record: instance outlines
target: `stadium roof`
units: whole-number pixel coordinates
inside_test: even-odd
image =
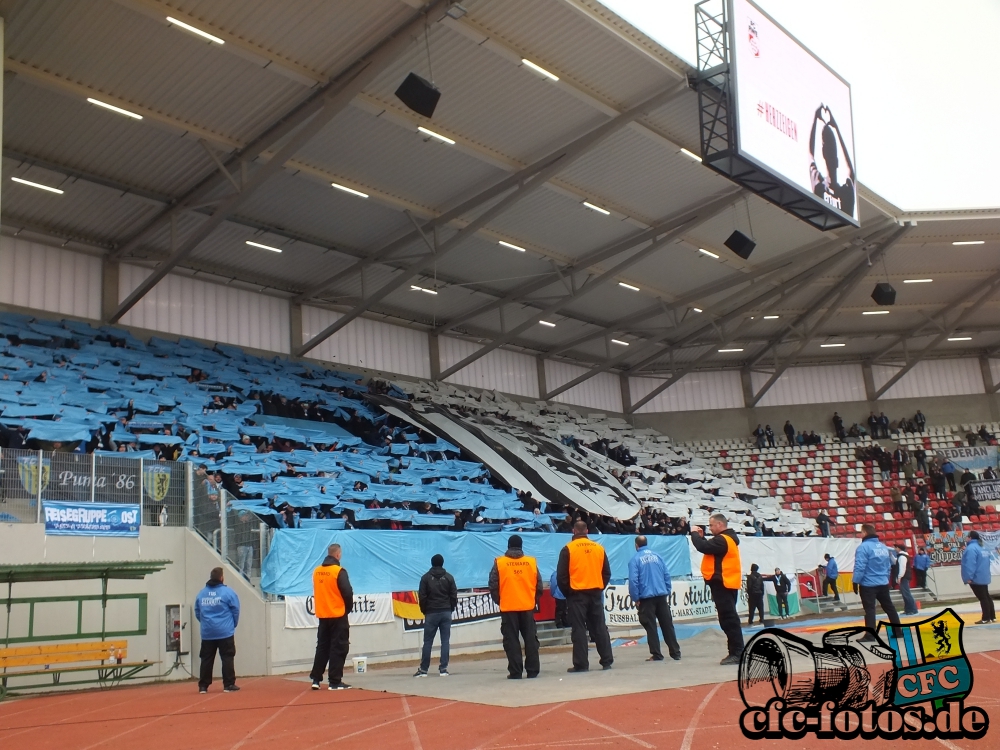
[[[3,231],[170,272],[185,273],[347,313],[340,324],[361,315],[544,355],[636,374],[740,366],[771,369],[797,363],[850,360],[884,361],[999,352],[1000,209],[907,214],[862,187],[862,227],[825,234],[732,184],[683,152],[699,152],[696,94],[685,85],[691,67],[594,0],[464,0],[460,6],[434,1],[423,15],[416,0],[250,2],[246,0],[0,1],[6,25]],[[443,94],[431,120],[408,110],[393,93],[411,70],[435,82]],[[757,248],[746,262],[722,246],[734,228],[755,236]],[[895,306],[879,309],[869,296],[875,283],[888,280],[898,292]],[[59,195],[11,180],[12,176],[63,190]]]

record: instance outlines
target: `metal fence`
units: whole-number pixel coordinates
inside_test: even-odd
[[[6,449],[0,451],[0,523],[36,523],[41,521],[41,508],[44,501],[123,503],[141,503],[143,526],[187,526],[195,531],[254,585],[259,585],[261,564],[269,549],[270,531],[252,512],[233,510],[227,493],[208,479],[206,474],[189,463],[154,461],[130,458],[125,454],[110,456]]]

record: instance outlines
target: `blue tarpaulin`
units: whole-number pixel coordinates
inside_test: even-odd
[[[271,549],[262,566],[262,588],[269,593],[288,596],[307,596],[312,594],[312,571],[325,558],[328,545],[338,542],[343,548],[343,565],[348,570],[356,593],[367,594],[416,590],[433,554],[442,553],[459,588],[485,587],[495,558],[505,553],[508,536],[501,533],[483,534],[422,530],[393,531],[296,529],[276,531]],[[537,558],[542,575],[547,580],[555,568],[559,552],[572,538],[569,534],[533,533],[523,535],[524,553]],[[649,536],[649,547],[662,555],[672,576],[690,575],[691,569],[688,541],[685,536]],[[613,578],[626,579],[628,562],[635,553],[634,535],[599,535],[590,538],[603,546],[609,555]]]

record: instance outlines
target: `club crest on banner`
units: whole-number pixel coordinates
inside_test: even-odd
[[[146,467],[143,471],[143,482],[144,490],[148,497],[155,502],[162,502],[165,498],[169,490],[170,482],[170,469],[162,466],[155,466]]]
[[[38,457],[17,458],[19,479],[25,490],[31,494],[35,494],[46,489],[49,483],[51,471],[51,464],[49,459],[42,459],[40,468]],[[39,476],[42,484],[39,487]]]

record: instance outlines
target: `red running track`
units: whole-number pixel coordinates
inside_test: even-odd
[[[277,677],[243,679],[240,693],[223,694],[217,684],[209,695],[199,695],[194,683],[175,683],[46,695],[0,703],[0,748],[40,750],[254,750],[310,750],[356,748],[383,750],[495,750],[521,748],[660,748],[668,750],[705,750],[776,746],[814,748],[834,746],[813,737],[800,742],[744,739],[737,722],[742,706],[735,682],[519,708],[508,708],[360,690],[311,692],[308,683]],[[985,738],[977,741],[906,741],[906,747],[968,750],[1000,747],[1000,660],[1000,652],[970,655],[975,677],[973,693],[967,704],[981,706],[995,721]],[[864,750],[896,747],[900,742],[864,741]],[[513,689],[507,682],[496,685],[498,690]]]

